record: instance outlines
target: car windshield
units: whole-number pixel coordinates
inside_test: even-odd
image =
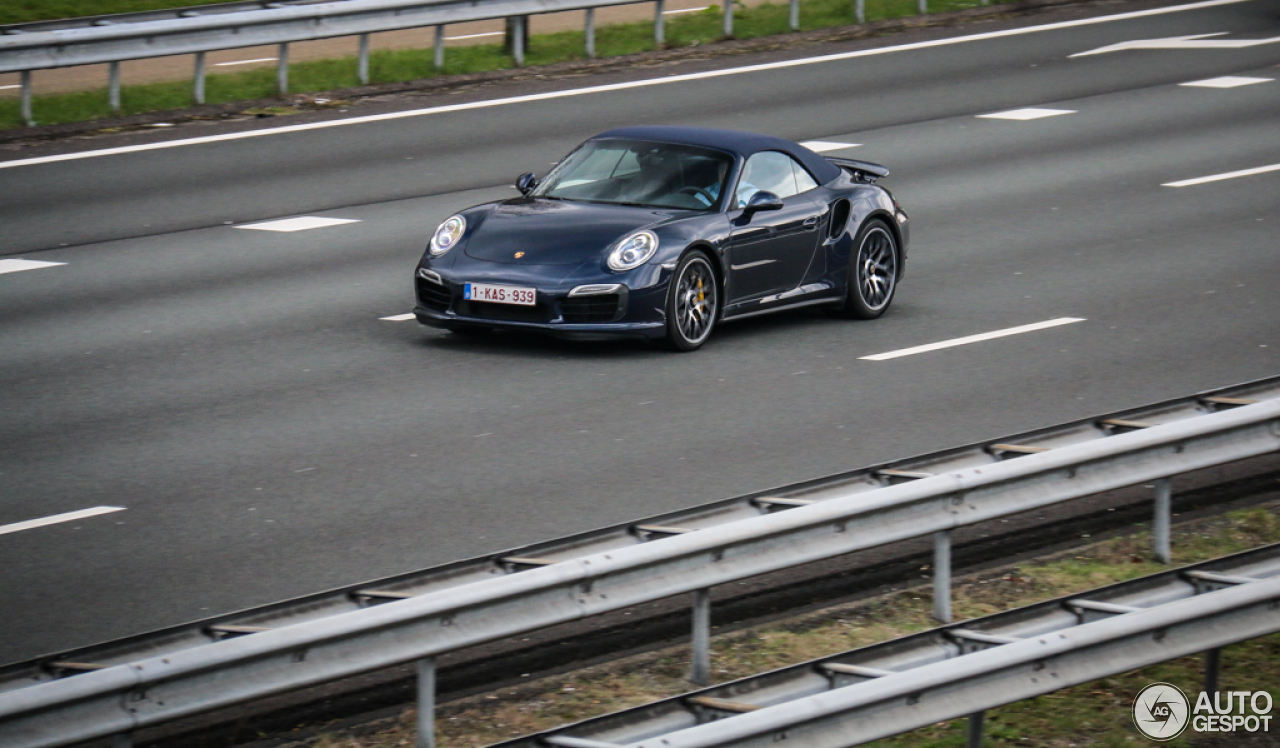
[[[692,210],[709,210],[718,207],[733,160],[729,154],[692,146],[662,143],[607,139],[589,141],[555,167],[532,194],[537,197]]]

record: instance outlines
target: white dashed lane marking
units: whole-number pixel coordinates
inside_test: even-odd
[[[824,141],[805,141],[798,144],[815,152],[820,153],[842,149],[858,147],[862,144]]]
[[[1280,163],[1266,166],[1207,176],[1163,184],[1162,186],[1171,187],[1183,187],[1256,175],[1280,170]]]
[[[101,506],[92,508],[65,513],[42,518],[24,521],[0,526],[0,535],[18,532],[61,523],[69,522],[114,512],[123,511],[124,507]]]
[[[978,118],[999,119],[1021,121],[1027,121],[1068,114],[1077,113],[1076,110],[1064,110],[1044,108],[1024,108],[988,114],[977,115]]]
[[[412,313],[407,313],[379,318],[380,320],[391,321],[406,321],[415,319],[416,315]]]
[[[1268,82],[1272,82],[1275,79],[1237,76],[1225,76],[1216,78],[1179,84],[1180,86],[1189,87],[1220,88],[1232,88]]]
[[[307,216],[270,221],[236,226],[233,228],[281,232],[292,232],[332,226],[359,222],[358,220]]]
[[[920,346],[869,356],[860,357],[860,360],[882,361],[953,347],[1034,331],[1085,321],[1083,318],[1068,318],[1056,319],[990,332],[963,337]]]
[[[0,274],[10,273],[43,268],[65,265],[67,263],[28,260],[18,259],[4,259],[0,261]]]

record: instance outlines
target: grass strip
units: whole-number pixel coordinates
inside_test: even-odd
[[[370,82],[374,84],[400,83],[448,75],[475,73],[512,68],[513,63],[500,44],[448,47],[443,70],[433,70],[433,49],[377,50],[370,55]],[[33,115],[39,124],[63,124],[111,117],[104,73],[103,89],[89,91],[34,96]],[[213,104],[257,100],[275,97],[275,71],[274,67],[241,72],[209,74],[206,79],[206,103]],[[355,56],[297,63],[290,67],[290,90],[294,92],[336,91],[359,86]],[[192,105],[192,81],[175,81],[122,87],[121,100],[123,115],[182,109]],[[691,47],[723,39],[721,9],[714,5],[702,11],[669,17],[665,24],[666,48]],[[652,22],[600,25],[596,30],[597,57],[611,57],[655,50]],[[586,59],[584,31],[566,31],[532,36],[526,55],[526,66]],[[748,39],[789,33],[789,6],[783,3],[737,8],[734,15],[735,38]],[[853,23],[851,0],[803,0],[800,11],[801,31],[824,29]],[[866,0],[867,21],[877,21],[916,15],[916,0]],[[0,129],[23,128],[18,99],[10,96],[0,100]],[[940,13],[980,6],[980,0],[930,0],[931,13]],[[33,76],[38,92],[39,70]]]
[[[437,744],[442,748],[481,746],[688,692],[689,647],[683,645],[447,703],[437,710]],[[712,638],[715,681],[724,682],[934,628],[931,612],[931,585],[924,585]],[[1203,682],[1203,657],[1188,657],[1103,679],[986,712],[984,746],[1003,748],[1019,746],[1099,748],[1150,745],[1134,730],[1130,717],[1131,700],[1144,685],[1164,680],[1196,691]],[[956,620],[974,618],[1170,569],[1151,559],[1148,527],[1138,524],[1127,534],[1032,561],[957,578],[952,592]],[[1173,532],[1174,566],[1186,565],[1280,541],[1280,502],[1176,526]],[[1223,650],[1220,690],[1271,690],[1280,680],[1280,634],[1234,645]],[[408,708],[398,717],[345,733],[326,734],[286,744],[283,748],[395,748],[413,745],[413,708]],[[959,748],[965,745],[965,720],[951,720],[871,744],[880,748]],[[1190,731],[1167,746],[1220,745]]]
[[[0,24],[12,24],[65,19],[122,13],[183,8],[198,4],[205,5],[232,2],[236,0],[196,0],[196,2],[176,0],[1,0],[0,5]]]

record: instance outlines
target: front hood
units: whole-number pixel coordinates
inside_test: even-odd
[[[630,232],[653,224],[670,216],[670,212],[649,208],[540,199],[517,198],[494,206],[467,238],[464,251],[468,257],[497,263],[540,265],[573,265],[601,255],[607,247]]]

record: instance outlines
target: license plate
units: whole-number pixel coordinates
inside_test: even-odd
[[[492,303],[532,306],[536,306],[536,289],[530,288],[501,285],[474,283],[464,283],[464,298],[468,300]]]

